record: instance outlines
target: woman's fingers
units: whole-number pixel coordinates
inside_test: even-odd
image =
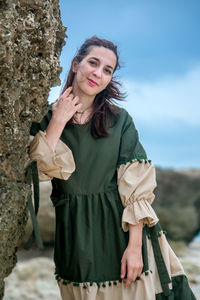
[[[74,105],[79,101],[79,97],[77,95],[76,98],[72,92],[70,94],[69,92],[66,94],[62,94],[62,96],[58,99],[57,100],[55,103],[55,104],[65,106],[67,105],[68,107],[68,102],[70,106],[71,104]]]
[[[126,272],[126,260],[123,260],[122,258],[121,265],[121,277],[122,279],[125,278]]]
[[[79,97],[74,95],[72,91],[72,87],[70,87],[65,90],[65,91],[60,97],[53,105],[53,108],[54,118],[60,122],[64,123],[68,122],[77,111],[81,108],[83,104],[79,102]]]
[[[77,104],[79,101],[79,96],[75,96],[72,100],[74,104]]]
[[[59,99],[56,99],[60,101],[65,101],[65,100],[69,101],[73,101],[74,103],[74,104],[78,102],[79,101],[79,97],[77,96],[75,97],[72,91],[72,87],[70,87],[66,89],[64,93],[63,93]]]
[[[61,96],[57,99],[55,103],[58,102],[62,101],[61,102],[67,99],[69,100],[70,98],[71,100],[75,97],[74,96],[72,92],[72,88],[71,86],[67,88]]]
[[[72,91],[72,86],[71,86],[67,88],[62,95],[62,96],[66,97],[70,96],[69,95]]]
[[[55,110],[57,106],[58,102],[58,98],[52,105],[52,109]]]
[[[127,287],[133,282],[137,279],[136,278],[140,276],[142,272],[142,268],[144,268],[139,265],[138,266],[132,265],[128,265],[127,263],[127,277],[125,281],[125,287]]]
[[[134,276],[135,270],[129,265],[127,265],[127,279],[126,280],[125,287],[128,287],[131,283],[132,282],[134,281]]]
[[[77,112],[80,108],[81,110],[82,104],[82,103],[77,104],[75,107]]]

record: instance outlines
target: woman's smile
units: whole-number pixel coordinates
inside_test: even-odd
[[[88,78],[89,85],[92,87],[99,85],[96,83],[98,82],[93,81],[93,80]]]

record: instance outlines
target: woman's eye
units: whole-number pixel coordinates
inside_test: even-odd
[[[96,62],[92,61],[90,61],[88,62],[92,65],[96,65]]]
[[[111,71],[109,69],[105,69],[106,73],[111,74]]]

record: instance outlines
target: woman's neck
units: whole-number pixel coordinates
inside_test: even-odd
[[[91,95],[93,96],[87,95],[80,90],[76,85],[76,84],[71,85],[73,86],[73,92],[74,96],[78,96],[79,98],[79,102],[82,103],[82,106],[80,110],[78,111],[83,112],[87,110],[90,110],[92,108],[95,96]]]

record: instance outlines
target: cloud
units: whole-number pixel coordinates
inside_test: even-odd
[[[128,94],[128,100],[123,105],[132,116],[139,131],[140,138],[149,156],[155,164],[165,167],[183,168],[200,168],[200,162],[199,156],[200,142],[199,136],[200,128],[200,64],[193,68],[183,74],[167,76],[148,82],[131,79],[124,80],[124,86]]]
[[[58,98],[61,91],[61,84],[60,86],[52,87],[49,93],[48,102],[51,103],[56,102],[54,101]]]
[[[164,122],[164,120],[169,119],[186,122],[195,125],[200,124],[200,118],[199,114],[200,108],[200,64],[194,68],[183,74],[167,76],[155,81],[149,82],[145,82],[128,79],[124,80],[124,86],[128,93],[128,97],[127,101],[123,106],[128,109],[131,115],[138,120],[156,122],[160,121]]]

